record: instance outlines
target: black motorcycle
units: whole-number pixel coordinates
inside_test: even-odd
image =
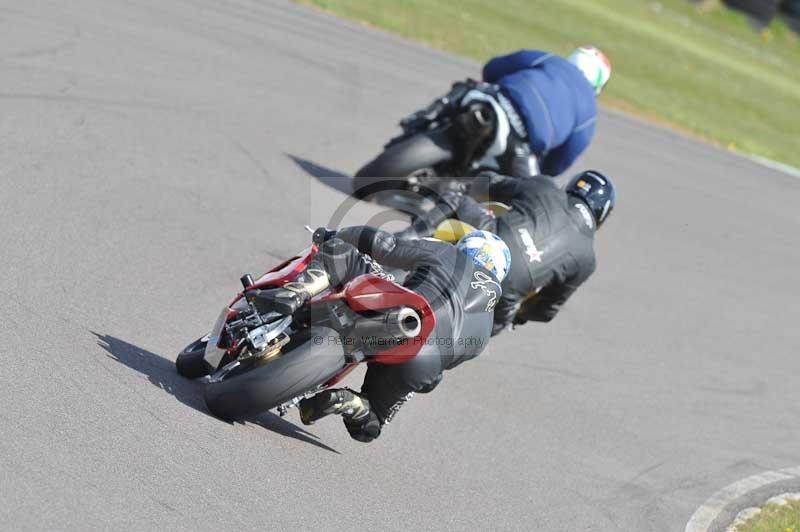
[[[411,192],[415,197],[436,195],[448,190],[461,188],[469,182],[470,178],[483,170],[501,170],[496,159],[506,153],[513,122],[515,130],[519,128],[519,116],[495,85],[469,80],[454,84],[450,92],[427,107],[414,113],[400,121],[402,133],[388,142],[381,153],[357,172],[353,180],[353,195],[360,199],[385,196],[389,191],[396,193]]]

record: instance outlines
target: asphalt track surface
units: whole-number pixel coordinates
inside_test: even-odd
[[[268,413],[243,424],[228,425],[206,414],[197,384],[177,377],[171,362],[184,345],[206,331],[244,272],[260,272],[309,242],[303,227],[338,222],[348,174],[376,153],[399,117],[442,92],[452,80],[478,74],[477,65],[278,0],[76,0],[68,2],[38,1],[0,3],[0,203],[2,363],[0,373],[0,530],[682,530],[694,510],[716,490],[750,474],[800,464],[800,389],[797,385],[800,181],[707,146],[612,113],[602,114],[596,143],[577,166],[601,168],[617,179],[620,208],[598,237],[599,271],[550,326],[528,325],[491,343],[485,355],[447,374],[440,388],[407,404],[379,440],[367,446],[351,440],[336,418],[305,429],[293,411],[285,420]],[[342,223],[380,222],[397,216],[374,204],[344,206]]]

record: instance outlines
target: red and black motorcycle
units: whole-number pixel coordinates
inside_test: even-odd
[[[290,317],[274,312],[261,313],[243,296],[246,290],[274,288],[287,285],[306,269],[326,236],[327,230],[321,228],[314,233],[312,246],[300,254],[276,266],[255,282],[249,274],[240,278],[244,289],[222,311],[210,334],[190,344],[179,355],[176,361],[178,373],[189,378],[206,377],[204,396],[207,407],[217,417],[230,420],[277,407],[281,416],[302,399],[337,383],[360,363],[381,364],[401,364],[416,356],[434,328],[436,321],[432,310],[425,298],[384,277],[368,274],[355,278],[340,290],[332,290],[325,281],[322,291]],[[319,279],[328,279],[320,271]]]

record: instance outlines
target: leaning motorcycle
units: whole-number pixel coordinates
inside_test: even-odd
[[[353,195],[361,199],[393,193],[402,195],[409,192],[416,196],[437,195],[447,190],[456,189],[469,182],[470,177],[483,170],[498,170],[496,158],[506,152],[511,125],[508,116],[519,118],[510,103],[499,91],[496,86],[471,80],[454,84],[452,90],[426,108],[416,112],[400,121],[402,133],[388,142],[380,154],[356,173],[353,180]]]
[[[282,415],[301,400],[337,383],[360,363],[381,364],[401,364],[415,357],[435,327],[436,319],[426,299],[383,276],[368,274],[357,277],[338,290],[329,287],[324,272],[308,271],[319,280],[317,295],[292,315],[287,316],[274,312],[262,313],[243,296],[247,290],[283,287],[290,283],[307,268],[328,234],[323,227],[314,233],[312,245],[308,249],[275,267],[255,281],[249,274],[241,278],[243,288],[221,312],[210,333],[187,346],[176,359],[177,372],[188,378],[206,377],[204,399],[211,413],[222,419],[232,420],[274,408]]]

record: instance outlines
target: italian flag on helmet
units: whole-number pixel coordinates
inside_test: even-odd
[[[599,94],[608,81],[611,75],[611,65],[609,60],[605,54],[597,48],[592,46],[584,46],[577,49],[568,57],[568,61],[577,67],[584,75],[594,89],[596,94]]]

